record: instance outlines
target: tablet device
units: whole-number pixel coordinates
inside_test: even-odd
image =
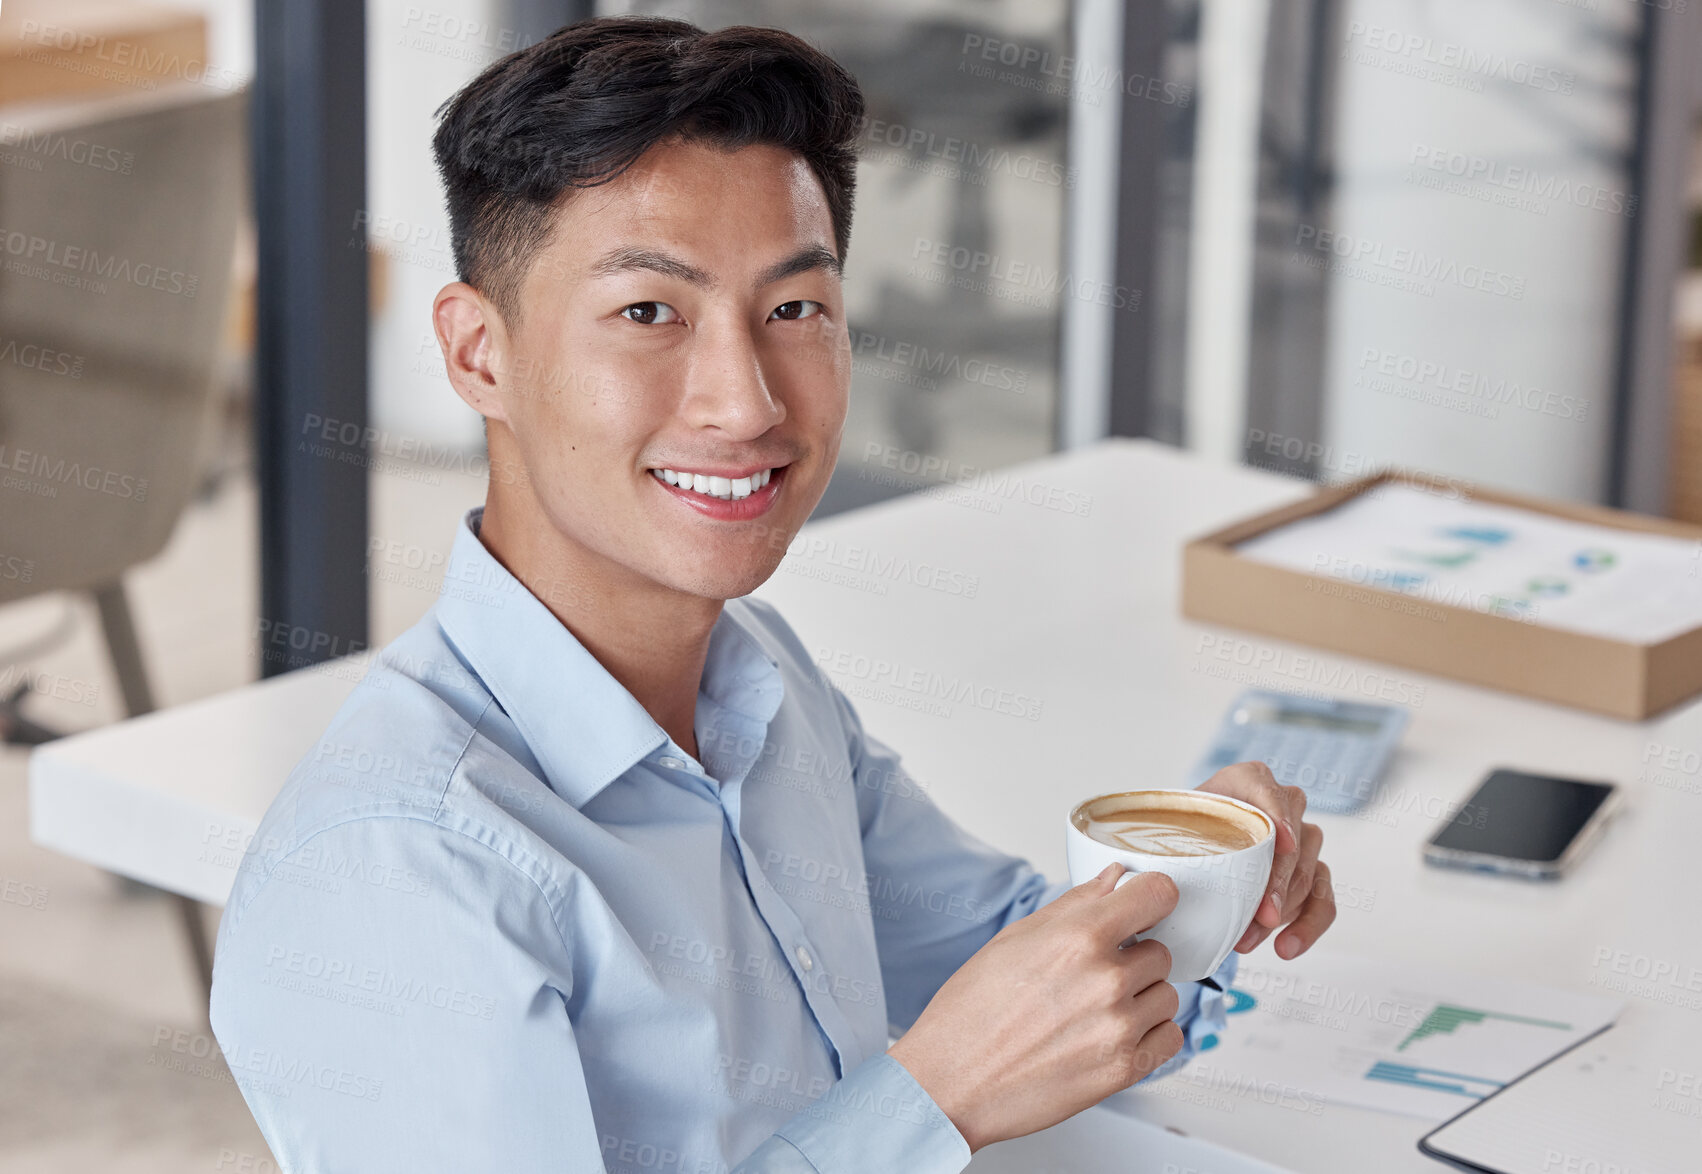
[[[1702,1087],[1691,1047],[1666,1046],[1673,1041],[1662,1031],[1628,1032],[1624,1026],[1607,1026],[1433,1130],[1418,1142],[1421,1152],[1473,1174],[1693,1174],[1702,1169]]]

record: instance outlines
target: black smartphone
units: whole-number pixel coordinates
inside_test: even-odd
[[[1548,776],[1503,768],[1492,771],[1454,816],[1425,846],[1425,859],[1429,864],[1552,880],[1564,875],[1585,851],[1617,807],[1620,790],[1615,783]]]

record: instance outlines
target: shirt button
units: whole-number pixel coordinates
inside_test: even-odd
[[[669,755],[661,757],[658,761],[660,766],[670,769],[684,769],[686,764],[682,759]]]
[[[795,954],[799,964],[802,969],[807,972],[813,970],[813,959],[806,947],[800,944],[796,947]]]

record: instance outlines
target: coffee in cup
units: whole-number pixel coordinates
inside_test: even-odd
[[[1187,790],[1154,789],[1101,795],[1076,804],[1067,817],[1067,857],[1072,884],[1083,884],[1115,860],[1130,873],[1164,872],[1178,885],[1177,907],[1154,927],[1131,937],[1129,941],[1155,939],[1166,945],[1172,956],[1171,981],[1199,981],[1217,970],[1251,922],[1268,884],[1274,854],[1275,824],[1254,806],[1226,796]]]
[[[1168,856],[1200,856],[1237,851],[1253,846],[1264,833],[1263,824],[1250,826],[1239,811],[1232,817],[1227,810],[1210,810],[1180,803],[1150,803],[1134,806],[1103,805],[1090,810],[1078,809],[1077,826],[1093,838],[1108,845],[1146,854]]]

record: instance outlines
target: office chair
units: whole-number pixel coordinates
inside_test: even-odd
[[[127,713],[134,717],[155,707],[123,584],[125,570],[161,552],[205,469],[219,410],[217,374],[247,172],[246,94],[185,82],[118,95],[0,106],[0,604],[49,591],[87,591],[93,596]],[[54,734],[17,714],[21,689],[0,721],[10,741],[39,742]],[[182,898],[187,931],[205,984],[210,982],[210,955],[196,905]]]

